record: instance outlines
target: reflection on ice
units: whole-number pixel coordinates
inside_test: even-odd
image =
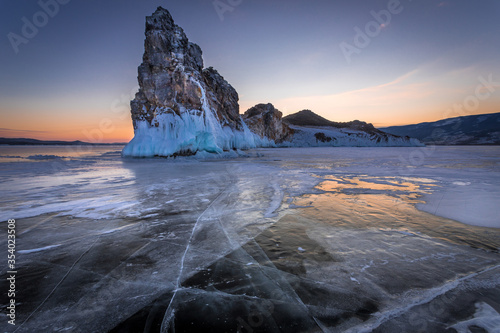
[[[305,216],[339,227],[356,228],[376,228],[383,230],[388,228],[397,230],[410,235],[414,232],[425,234],[429,236],[490,250],[498,250],[500,246],[500,239],[497,233],[492,233],[486,229],[475,228],[417,210],[415,204],[425,203],[423,196],[433,192],[435,185],[435,181],[426,182],[422,179],[413,179],[409,176],[402,179],[395,177],[377,177],[346,175],[339,176],[327,175],[322,180],[315,188],[322,192],[315,194],[309,194],[296,198],[293,202],[294,207],[303,208]]]

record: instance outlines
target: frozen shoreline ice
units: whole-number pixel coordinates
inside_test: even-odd
[[[474,227],[416,210],[414,206],[439,200],[443,193],[475,186],[493,200],[498,194],[498,148],[486,147],[479,149],[439,148],[418,165],[403,163],[413,151],[403,148],[348,148],[258,149],[253,157],[215,161],[148,159],[137,160],[121,159],[119,151],[69,162],[58,161],[36,162],[37,171],[31,162],[1,164],[0,182],[10,189],[10,196],[0,201],[0,209],[18,219],[19,243],[19,271],[29,273],[20,275],[20,283],[27,288],[19,298],[19,322],[34,314],[18,331],[79,329],[83,331],[119,330],[132,325],[175,325],[178,331],[201,319],[215,327],[235,330],[244,322],[250,326],[248,315],[257,309],[263,316],[259,330],[276,331],[281,324],[293,331],[309,329],[339,331],[370,324],[375,314],[390,315],[373,331],[386,332],[406,324],[417,314],[416,327],[420,329],[425,322],[430,330],[454,325],[472,318],[476,304],[490,304],[499,297],[500,271],[497,267],[499,230]],[[407,306],[408,311],[394,315],[391,309]],[[444,305],[442,314],[428,311],[437,305]],[[453,282],[458,281],[456,287],[432,294]],[[164,316],[169,303],[176,316]],[[221,312],[211,316],[207,309],[219,307]],[[133,202],[134,206],[120,208],[119,202]],[[63,163],[64,169],[54,169],[52,163]]]

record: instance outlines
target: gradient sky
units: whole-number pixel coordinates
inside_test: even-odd
[[[40,3],[32,0],[0,0],[0,136],[111,142],[131,140],[133,133],[129,104],[137,89],[137,68],[142,61],[145,19],[160,5],[169,10],[177,24],[183,27],[190,40],[200,45],[204,54],[205,67],[214,66],[240,94],[241,113],[257,103],[272,103],[286,115],[306,108],[334,121],[364,120],[378,126],[409,124],[463,115],[500,112],[500,0],[471,0],[401,0],[387,24],[376,23],[371,13],[392,8],[396,0],[337,1],[333,0],[222,0],[218,1],[228,6],[224,12],[217,11],[212,0],[176,0],[164,1],[142,0],[65,0],[58,13],[52,17],[21,45],[16,53],[9,38],[9,32],[23,37],[24,18],[31,22],[42,19]],[[346,58],[340,45],[355,46],[356,27],[364,31],[367,25],[371,30],[368,45],[358,44],[357,51]],[[494,82],[487,88],[480,79]]]

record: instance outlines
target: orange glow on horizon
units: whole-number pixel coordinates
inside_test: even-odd
[[[341,122],[346,122],[354,120],[359,120],[371,123],[376,127],[400,126],[425,122],[432,122],[444,119],[470,115],[495,113],[500,112],[499,103],[491,103],[485,105],[475,112],[461,114],[453,109],[452,104],[434,109],[418,112],[406,112],[408,113],[397,112],[395,116],[390,119],[379,117],[378,118],[376,112],[369,114],[365,117],[359,117],[355,116],[350,112],[341,113],[337,112],[331,112],[332,108],[327,105],[319,108],[319,104],[311,103],[302,103],[298,98],[295,104],[288,101],[283,108],[283,101],[279,101],[273,105],[278,109],[283,112],[283,116],[297,112],[305,109],[309,109],[321,116],[329,120]],[[98,126],[90,127],[92,126],[78,127],[77,125],[69,126],[52,126],[45,129],[47,130],[35,130],[33,125],[24,129],[16,129],[0,128],[0,137],[11,138],[30,138],[39,140],[54,141],[79,141],[95,143],[127,143],[134,137],[134,132],[131,124],[127,124],[119,127],[117,126],[102,130]],[[240,102],[240,103],[240,113],[242,113],[259,102],[245,101]],[[311,99],[322,100],[315,97],[305,97],[306,102],[311,102]],[[312,105],[317,107],[312,108],[308,107],[300,107],[300,105]],[[287,105],[297,105],[293,109]]]
[[[376,127],[398,126],[435,121],[462,116],[493,113],[500,112],[500,87],[496,82],[488,87],[483,86],[487,76],[481,75],[479,80],[475,67],[463,68],[437,74],[433,76],[428,73],[433,73],[440,62],[415,69],[388,82],[355,90],[318,96],[304,95],[272,100],[257,101],[244,99],[240,101],[240,114],[259,103],[272,103],[285,116],[306,109],[310,110],[331,121],[344,122],[358,120],[371,123]],[[134,136],[128,105],[117,110],[110,108],[78,110],[80,109],[65,110],[61,107],[57,110],[45,107],[35,111],[28,109],[24,110],[11,108],[2,111],[3,118],[0,130],[0,137],[15,138],[30,138],[44,140],[80,141],[98,143],[129,142]],[[475,98],[479,94],[488,98]]]
[[[75,128],[71,130],[49,130],[45,131],[33,130],[16,130],[0,128],[0,137],[9,138],[28,138],[46,141],[80,141],[92,143],[127,143],[132,139],[134,135],[132,126],[128,127],[116,128],[111,131],[103,131],[98,128]]]
[[[49,141],[80,141],[92,143],[125,143],[130,141],[134,137],[133,129],[129,111],[125,114],[118,114],[102,110],[90,110],[83,112],[78,110],[66,111],[58,111],[52,110],[41,112],[32,112],[24,110],[8,110],[11,112],[3,112],[2,124],[0,126],[0,137],[11,138],[28,138]],[[33,113],[28,117],[22,115],[27,113]]]

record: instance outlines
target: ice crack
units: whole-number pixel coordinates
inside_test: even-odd
[[[189,239],[185,250],[181,259],[181,266],[179,274],[176,283],[174,293],[167,308],[161,327],[161,332],[167,333],[170,325],[171,319],[174,317],[175,311],[171,308],[178,291],[180,290],[180,282],[183,273],[186,256],[189,250],[196,231],[201,220],[207,211],[209,211],[213,206],[222,196],[227,190],[231,186],[232,182],[229,183],[210,204],[200,215],[197,219]]]

